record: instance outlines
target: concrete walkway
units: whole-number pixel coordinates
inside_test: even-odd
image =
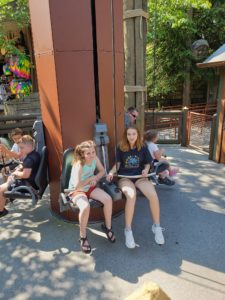
[[[37,299],[95,300],[106,299],[123,299],[133,291],[145,282],[152,281],[157,282],[173,300],[220,300],[225,299],[225,178],[224,174],[225,166],[209,161],[205,155],[190,149],[181,148],[177,146],[167,147],[167,153],[171,162],[177,164],[182,168],[182,172],[177,179],[177,184],[171,188],[164,186],[157,187],[161,205],[161,225],[166,228],[165,232],[166,244],[162,247],[155,245],[151,228],[151,223],[146,199],[139,197],[137,204],[133,228],[136,241],[140,246],[133,250],[127,249],[124,244],[123,227],[123,214],[112,221],[117,237],[117,243],[112,245],[102,236],[99,223],[90,226],[89,238],[94,250],[91,256],[84,255],[79,251],[78,238],[78,227],[52,217],[48,207],[49,205],[48,195],[33,209],[29,203],[18,201],[10,210],[10,214],[0,221],[0,298],[5,300],[14,299],[18,300]]]

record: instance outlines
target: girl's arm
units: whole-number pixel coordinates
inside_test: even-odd
[[[110,174],[114,175],[120,167],[120,164],[122,163],[118,162],[115,164],[114,164],[113,168],[109,171],[109,175]]]
[[[108,181],[112,181],[113,177],[113,176],[117,171],[118,169],[119,171],[120,165],[122,163],[118,162],[117,162],[109,172],[108,176],[107,174],[107,179]]]
[[[146,164],[144,169],[142,171],[142,176],[144,177],[148,175],[150,168],[150,164]]]
[[[101,162],[97,156],[96,159],[96,165],[98,172],[95,176],[96,180],[97,181],[101,179],[105,174],[105,170]]]

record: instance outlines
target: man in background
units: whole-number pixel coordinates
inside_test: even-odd
[[[125,112],[124,120],[125,124],[125,128],[126,128],[134,124],[135,124],[136,118],[137,120],[138,114],[139,114],[137,109],[134,107],[129,107],[127,110],[127,112]]]

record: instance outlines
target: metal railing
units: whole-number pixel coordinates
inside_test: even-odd
[[[40,118],[40,114],[30,114],[28,115],[16,115],[0,116],[0,134],[2,135],[10,133],[12,130],[18,127],[22,129],[23,129],[24,132],[31,133],[32,131],[33,124],[36,119]]]
[[[148,129],[153,129],[157,130],[158,134],[158,143],[181,143],[181,136],[182,116],[183,112],[163,112],[159,111],[161,112],[146,112],[145,115],[145,131],[150,130]]]
[[[209,153],[210,151],[210,145],[211,131],[212,125],[213,115],[195,112],[190,112],[189,117],[189,129],[188,142],[189,146],[202,150]]]

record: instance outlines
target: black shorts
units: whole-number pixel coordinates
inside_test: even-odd
[[[135,184],[136,181],[142,178],[127,178],[129,179]]]
[[[126,179],[130,179],[128,180],[132,181],[133,184],[135,184],[138,180],[143,179],[147,178],[146,177],[134,178],[129,178],[123,177]],[[121,179],[122,179],[122,178],[121,177]]]

